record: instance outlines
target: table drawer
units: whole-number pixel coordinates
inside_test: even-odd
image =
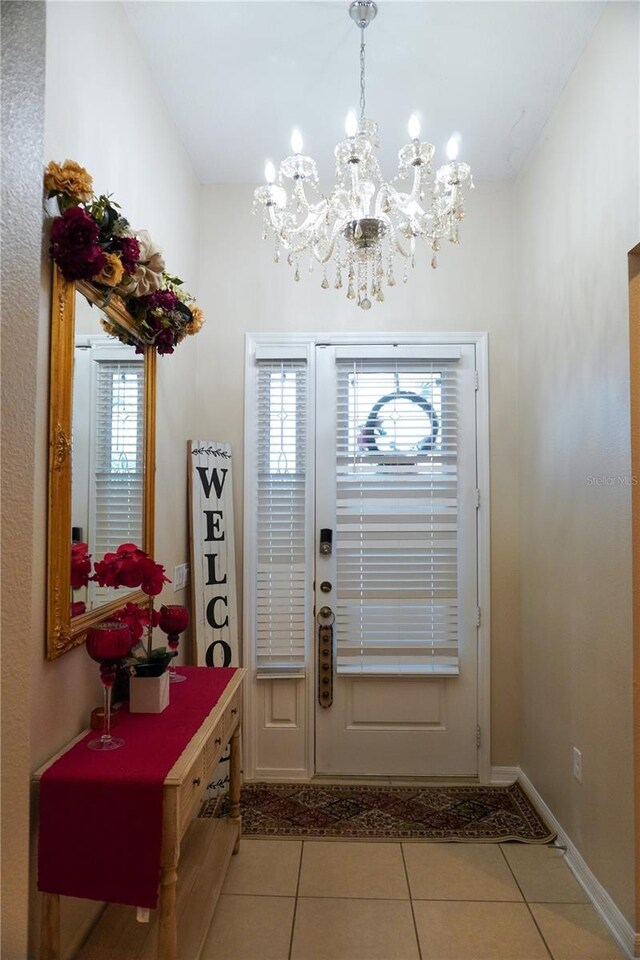
[[[205,750],[202,749],[192,764],[179,788],[179,813],[181,830],[184,830],[194,813],[201,800],[207,784],[206,777]]]
[[[226,732],[227,738],[230,738],[231,733],[239,720],[241,716],[241,690],[237,690],[234,694],[230,702],[225,711],[226,725]]]
[[[205,746],[205,767],[207,776],[211,775],[216,764],[223,754],[227,744],[226,730],[227,726],[226,721],[227,714],[225,713],[218,721],[214,729],[207,739]]]

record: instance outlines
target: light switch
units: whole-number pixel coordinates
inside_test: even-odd
[[[173,586],[174,592],[177,592],[187,586],[188,581],[189,567],[187,563],[183,563],[174,567]]]

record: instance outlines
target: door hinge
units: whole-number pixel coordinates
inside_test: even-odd
[[[481,744],[481,729],[479,725],[477,725],[476,730],[476,746],[479,748]]]
[[[479,372],[480,371],[476,370],[474,372],[475,390],[479,390]]]
[[[480,508],[480,490],[476,487],[475,494],[475,504],[476,508]]]
[[[478,605],[478,607],[476,607],[476,626],[479,627],[481,623],[481,609]]]

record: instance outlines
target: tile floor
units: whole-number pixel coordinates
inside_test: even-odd
[[[624,960],[624,956],[606,930],[556,848],[536,845],[266,840],[244,838],[238,855],[233,858],[201,960],[551,960]]]

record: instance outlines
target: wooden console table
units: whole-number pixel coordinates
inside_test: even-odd
[[[243,681],[246,671],[240,667],[228,683],[215,707],[189,742],[164,781],[161,869],[158,909],[151,912],[151,922],[137,923],[135,908],[114,904],[108,905],[75,960],[182,960],[197,960],[201,952],[231,857],[239,848],[241,826],[240,807],[240,737]],[[230,743],[230,817],[222,819],[196,819],[208,781],[226,748]],[[60,960],[60,899],[58,894],[42,893],[40,960]],[[36,783],[49,767],[85,735],[86,731],[34,774]]]

